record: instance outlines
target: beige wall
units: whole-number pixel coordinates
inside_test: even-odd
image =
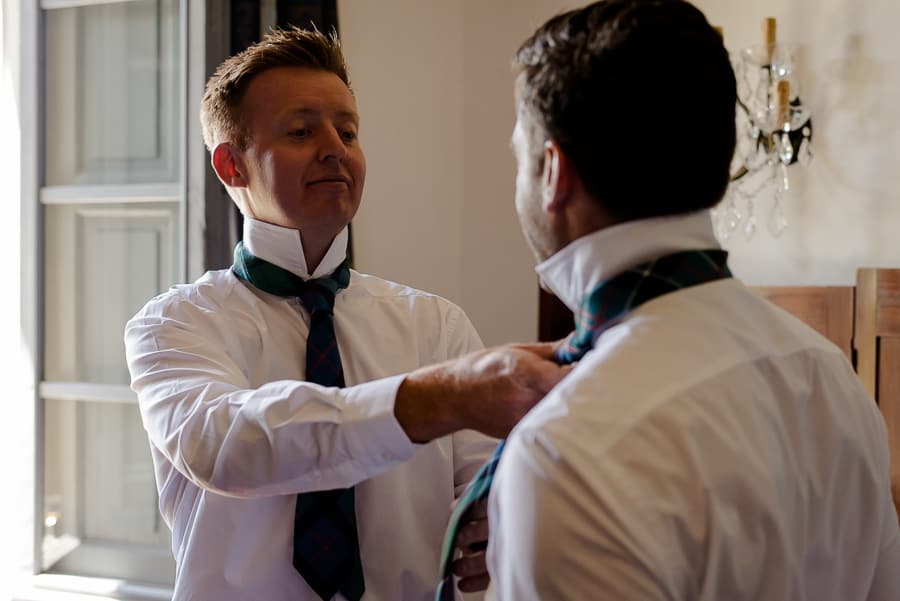
[[[363,209],[355,222],[358,263],[362,269],[447,296],[465,309],[488,344],[534,338],[536,327],[536,288],[532,259],[519,231],[513,208],[514,164],[507,144],[514,118],[511,96],[510,58],[517,45],[542,21],[559,11],[582,3],[557,0],[378,0],[345,0],[339,3],[342,31],[363,115],[363,141],[369,157],[369,176]],[[779,240],[762,228],[750,243],[739,237],[727,241],[736,273],[752,284],[851,283],[857,265],[900,266],[900,236],[893,233],[900,223],[900,46],[894,30],[900,21],[900,4],[892,0],[698,0],[712,23],[722,25],[731,51],[757,42],[763,16],[778,16],[782,39],[800,44],[804,59],[804,98],[813,109],[815,161],[807,172],[792,168],[794,188],[786,203],[791,226]],[[765,212],[771,200],[762,199],[760,209]]]
[[[364,204],[353,226],[358,268],[446,296],[464,308],[488,345],[511,340],[530,340],[536,337],[537,291],[532,257],[520,233],[513,208],[514,164],[508,144],[514,120],[510,60],[515,47],[552,9],[544,2],[516,2],[512,11],[509,3],[492,0],[443,1],[439,0],[346,0],[339,3],[341,31],[362,116],[362,139],[369,162]]]
[[[463,96],[463,10],[458,2],[422,2],[418,0],[391,0],[387,2],[352,1],[339,3],[341,27],[362,118],[361,134],[369,165],[363,206],[354,225],[354,242],[359,268],[459,300],[461,287],[461,225],[464,187],[463,166],[464,137],[462,108]]]
[[[728,0],[697,0],[711,22],[722,25],[727,46],[732,50],[759,43],[762,17],[773,16],[779,20],[780,40],[796,43],[802,54],[803,76],[801,96],[813,111],[815,159],[808,170],[792,169],[795,185],[786,205],[791,228],[777,241],[763,230],[750,243],[739,237],[728,242],[736,272],[751,283],[852,284],[856,266],[900,267],[900,169],[900,39],[896,36],[900,17],[900,4],[892,0],[761,0],[751,3]]]

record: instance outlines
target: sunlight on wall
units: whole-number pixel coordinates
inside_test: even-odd
[[[33,371],[23,338],[22,329],[21,283],[22,277],[21,258],[21,135],[18,103],[20,47],[19,43],[17,3],[7,0],[0,3],[0,133],[0,208],[0,253],[6,266],[0,298],[0,380],[3,384],[2,404],[3,418],[0,422],[0,456],[7,458],[3,493],[0,497],[0,530],[5,534],[0,539],[0,600],[6,599],[18,576],[27,573],[30,566],[34,491],[34,427],[33,386],[29,376]]]

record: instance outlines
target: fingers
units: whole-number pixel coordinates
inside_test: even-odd
[[[574,365],[560,365],[554,362],[541,361],[529,366],[523,364],[524,383],[527,383],[528,387],[532,389],[542,397],[560,382],[572,369]]]
[[[470,547],[474,545],[482,545],[487,542],[489,534],[489,527],[486,519],[479,519],[464,524],[460,529],[457,536],[457,547],[461,549],[465,554]]]
[[[464,521],[474,521],[487,519],[488,498],[484,498],[473,503],[469,509],[465,512]]]
[[[453,574],[459,578],[458,585],[459,589],[463,592],[474,592],[486,589],[490,580],[486,566],[486,557],[484,551],[476,554],[465,556],[454,561],[452,568]]]
[[[490,582],[490,576],[485,572],[484,574],[459,580],[458,583],[458,587],[462,593],[469,593],[483,591],[487,589]]]
[[[538,342],[534,343],[521,343],[512,345],[513,348],[519,349],[533,354],[545,360],[550,361],[554,360],[554,352],[559,343],[560,342]]]
[[[464,593],[483,591],[488,587],[490,580],[487,570],[485,549],[487,545],[489,530],[487,515],[487,498],[473,504],[464,517],[465,523],[460,529],[457,539],[457,546],[462,552],[462,556],[453,562],[452,571],[459,578],[458,585],[459,590]]]
[[[486,553],[482,551],[478,553],[464,556],[453,561],[452,567],[452,571],[455,576],[462,578],[476,577],[487,573],[486,562]]]

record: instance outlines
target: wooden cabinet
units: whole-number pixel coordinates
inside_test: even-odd
[[[895,499],[900,514],[900,269],[881,269],[867,268],[858,270],[857,278],[854,346],[856,350],[857,371],[869,391],[878,403],[886,423],[891,452],[892,475],[895,488]]]

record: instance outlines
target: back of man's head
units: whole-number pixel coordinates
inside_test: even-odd
[[[521,46],[515,60],[520,73],[517,88],[520,116],[533,125],[530,135],[554,140],[572,160],[590,195],[617,221],[685,213],[711,207],[721,199],[727,185],[735,141],[736,81],[722,40],[699,10],[682,0],[603,0],[552,18]],[[543,145],[539,138],[531,146],[538,153]]]
[[[275,29],[266,34],[261,41],[224,61],[217,69],[207,83],[205,94],[201,104],[201,119],[204,141],[211,152],[219,142],[230,142],[243,149],[248,142],[245,124],[240,111],[240,103],[251,80],[264,71],[279,67],[295,67],[326,71],[336,75],[350,88],[347,66],[336,33],[326,34],[319,31],[293,27],[284,29]]]

